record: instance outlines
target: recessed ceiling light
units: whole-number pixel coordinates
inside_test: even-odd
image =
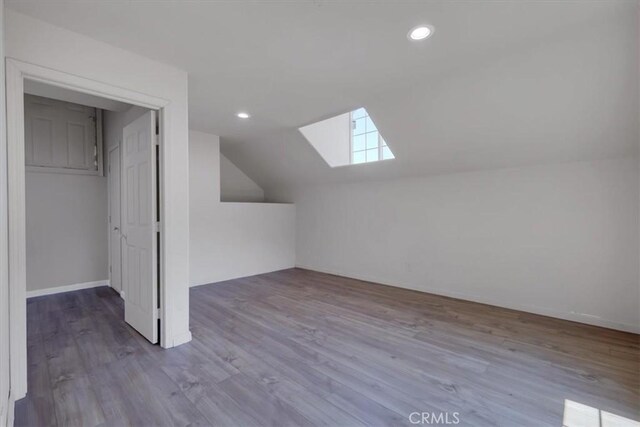
[[[237,112],[237,117],[244,119],[247,119],[251,116],[248,113],[244,112],[239,112],[238,114]]]
[[[433,28],[429,26],[426,26],[422,25],[420,26],[414,27],[408,34],[408,38],[411,40],[417,41],[418,40],[422,40],[428,38],[433,32]]]

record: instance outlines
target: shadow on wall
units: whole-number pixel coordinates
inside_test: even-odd
[[[225,202],[246,202],[261,203],[265,201],[264,190],[239,168],[222,154],[220,152],[220,201]]]

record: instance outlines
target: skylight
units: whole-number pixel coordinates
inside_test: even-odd
[[[391,159],[395,158],[365,108],[359,108],[353,111],[349,112],[299,128],[299,130],[330,167],[345,166]]]
[[[360,108],[350,113],[351,133],[350,164],[368,163],[383,160],[394,159],[395,157],[380,134],[365,108]]]

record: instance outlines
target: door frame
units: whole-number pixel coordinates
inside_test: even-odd
[[[112,224],[113,220],[112,215],[112,207],[113,201],[111,193],[112,187],[111,157],[111,153],[117,150],[118,162],[118,175],[121,175],[121,139],[120,142],[116,145],[106,150],[107,154],[104,159],[107,182],[107,192],[108,226],[108,249],[109,271],[109,284],[113,289],[113,273],[112,268],[114,260],[113,261],[112,244],[112,235],[113,229]],[[123,296],[122,285],[122,277],[120,277],[120,289],[117,290],[121,297]],[[121,192],[121,176],[118,176],[118,191]],[[121,215],[118,211],[119,219],[119,227],[121,227]],[[122,259],[120,259],[120,270],[122,266]],[[120,208],[122,201],[120,196],[120,198]],[[119,233],[122,231],[119,228]]]
[[[159,146],[161,158],[165,158],[166,147],[169,142],[169,127],[170,101],[131,90],[7,57],[6,62],[6,99],[8,211],[8,242],[10,358],[10,377],[11,395],[16,400],[25,397],[27,392],[27,334],[26,311],[26,223],[24,129],[24,80],[31,80],[84,93],[143,107],[157,111],[160,124]],[[162,324],[160,339],[161,346],[168,347],[175,345],[167,339],[168,327],[171,323],[171,298],[167,298],[165,263],[167,253],[165,241],[166,233],[166,220],[160,223],[161,234],[158,243],[160,247],[160,294],[161,304],[160,317]],[[167,167],[162,167],[158,184],[160,201],[164,200],[165,182],[168,175]],[[159,203],[161,218],[166,218],[163,204]]]

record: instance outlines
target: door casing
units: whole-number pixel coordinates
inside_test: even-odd
[[[160,126],[159,144],[161,157],[165,159],[164,152],[168,144],[173,142],[169,140],[170,102],[164,99],[64,72],[21,61],[13,58],[6,58],[7,171],[8,195],[8,246],[10,325],[10,381],[12,398],[17,401],[27,395],[27,338],[26,315],[26,283],[25,166],[24,139],[24,80],[31,80],[88,94],[118,101],[158,111]],[[170,329],[173,321],[172,298],[168,297],[165,279],[167,248],[165,241],[167,223],[163,221],[160,226],[160,281],[161,319],[163,326],[160,338],[161,346],[167,348],[177,345]],[[164,199],[164,182],[169,174],[167,168],[163,168],[158,184],[160,198]],[[166,218],[163,204],[160,208],[161,217]],[[188,341],[191,337],[185,337],[182,342]]]

